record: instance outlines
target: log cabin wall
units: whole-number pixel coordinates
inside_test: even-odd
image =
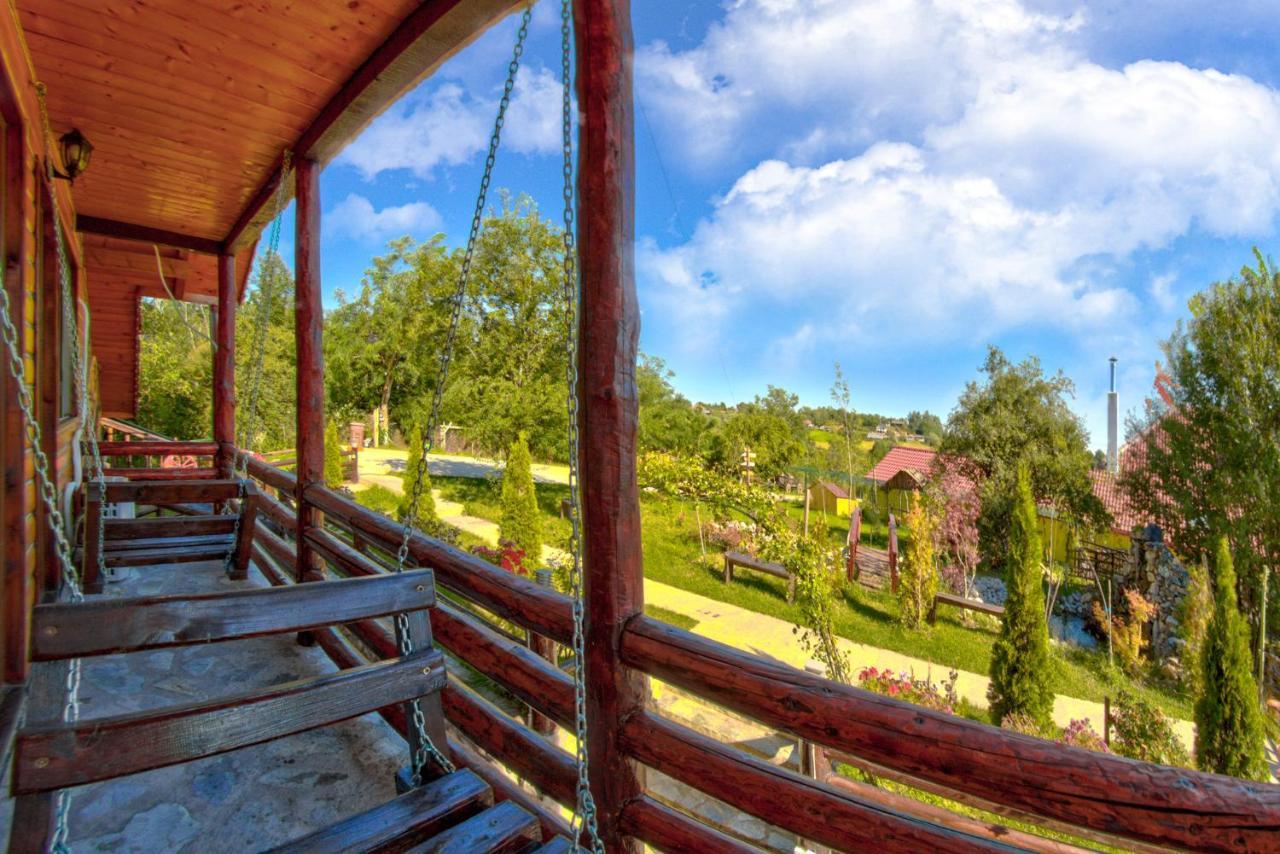
[[[21,348],[25,355],[25,382],[39,401],[49,390],[42,384],[37,388],[37,323],[42,311],[37,299],[41,238],[40,199],[49,197],[42,166],[49,153],[42,127],[29,56],[15,12],[10,5],[0,15],[0,117],[4,121],[3,222],[4,281]],[[0,664],[6,684],[24,681],[27,673],[30,610],[39,595],[38,520],[33,454],[25,439],[21,414],[17,406],[17,385],[6,369],[3,373],[3,429],[0,433],[0,457],[3,461],[4,487],[0,500],[0,547],[4,561],[0,589],[3,612],[0,616]],[[74,214],[68,185],[57,181],[53,187],[65,235],[74,234]],[[55,455],[60,483],[65,484],[69,469],[68,432],[55,429]],[[67,242],[74,266],[82,268],[80,251],[75,239]]]
[[[139,391],[138,378],[139,364],[140,298],[136,287],[102,282],[95,277],[90,279],[88,294],[90,310],[92,356],[98,366],[101,409],[103,416],[128,419],[136,414]]]

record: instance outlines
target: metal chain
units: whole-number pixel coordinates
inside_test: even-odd
[[[64,519],[57,505],[57,486],[49,472],[49,466],[30,388],[26,384],[22,353],[19,348],[7,291],[0,287],[0,316],[10,372],[18,389],[18,401],[35,461],[35,470],[40,498],[46,509],[47,520],[54,533],[56,555],[62,570],[63,586],[73,604],[83,600],[80,575],[74,564],[72,547],[64,527]],[[62,309],[63,332],[70,335],[74,394],[82,420],[88,428],[85,432],[91,455],[92,472],[95,482],[102,488],[105,481],[95,424],[90,422],[90,406],[87,387],[87,364],[82,362],[78,320],[71,278],[71,273],[56,194],[50,190],[50,195]],[[60,853],[68,851],[70,792],[64,788],[57,793],[51,850]],[[72,725],[78,720],[80,708],[81,661],[73,658],[69,663],[65,685],[64,721]],[[45,139],[51,146],[53,138],[46,103],[46,86],[37,80],[35,87]],[[99,525],[98,540],[99,575],[103,573],[103,531]],[[53,187],[54,171],[52,162],[45,158],[46,176],[49,187]]]
[[[580,282],[576,261],[575,228],[575,202],[571,65],[572,53],[572,0],[561,0],[562,139],[563,215],[563,292],[567,313],[565,334],[569,460],[569,516],[571,527],[569,550],[571,558],[570,581],[572,599],[576,760],[578,775],[576,790],[577,803],[571,826],[571,839],[576,843],[585,828],[591,850],[603,854],[604,846],[599,836],[594,801],[590,786],[587,750],[587,728],[584,653],[585,638],[584,629],[585,608],[582,570],[581,515],[579,487],[579,398],[578,387]]]
[[[286,149],[282,154],[280,174],[274,200],[272,222],[263,267],[259,267],[259,309],[253,344],[253,362],[250,373],[250,391],[248,415],[237,446],[232,473],[240,481],[238,498],[242,500],[246,490],[248,460],[256,424],[268,329],[274,296],[274,280],[266,275],[265,261],[278,254],[285,190],[291,165],[292,152]],[[234,514],[232,544],[238,540],[243,512]],[[234,554],[234,544],[224,560],[224,574],[231,571]]]
[[[452,300],[449,331],[441,355],[439,375],[433,392],[432,403],[422,441],[421,452],[410,491],[408,508],[403,518],[401,543],[397,553],[396,573],[404,572],[409,558],[409,546],[428,468],[428,456],[434,445],[434,434],[439,422],[439,413],[461,319],[474,252],[483,220],[485,206],[504,124],[524,48],[532,13],[531,5],[523,13],[492,132],[458,281]],[[453,764],[433,743],[426,730],[425,719],[418,700],[411,703],[413,721],[419,746],[412,760],[414,786],[420,785],[422,772],[428,758],[450,772],[454,770]],[[414,652],[406,614],[400,613],[396,618],[401,654],[407,656]]]

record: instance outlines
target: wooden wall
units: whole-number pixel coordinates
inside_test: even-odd
[[[139,344],[138,335],[140,320],[139,297],[135,288],[100,284],[96,278],[90,278],[88,292],[90,309],[92,354],[98,365],[99,377],[99,393],[103,415],[119,418],[132,418],[136,412],[138,393]]]
[[[24,357],[24,379],[38,400],[45,389],[35,387],[37,375],[37,278],[39,241],[38,198],[47,195],[42,176],[47,149],[26,48],[13,6],[9,5],[0,12],[0,114],[6,127],[3,193],[4,281]],[[3,378],[0,456],[5,477],[0,497],[0,550],[3,554],[3,570],[0,574],[0,627],[0,677],[5,682],[21,682],[26,678],[30,610],[39,593],[38,526],[41,520],[37,507],[33,455],[24,435],[21,416],[16,406],[17,386],[5,368]],[[74,214],[69,187],[63,182],[54,182],[64,234],[73,235]],[[69,460],[66,431],[55,430],[60,440],[57,457],[63,483]],[[81,252],[74,238],[68,246],[76,266],[81,267]]]

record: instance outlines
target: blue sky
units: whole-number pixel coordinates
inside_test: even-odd
[[[682,392],[695,400],[736,401],[780,384],[814,405],[828,402],[834,360],[844,363],[856,408],[895,414],[926,408],[945,416],[993,342],[1016,358],[1032,353],[1073,378],[1095,448],[1104,445],[1107,356],[1120,357],[1121,410],[1135,408],[1150,388],[1159,341],[1184,314],[1188,295],[1248,263],[1253,244],[1274,253],[1280,194],[1280,66],[1272,49],[1280,32],[1271,2],[1239,0],[1226,7],[1183,0],[1080,2],[1065,0],[668,0],[633,3],[636,48],[637,260],[644,351],[666,359]],[[516,29],[514,18],[492,30],[376,121],[322,176],[324,289],[355,291],[370,257],[403,233],[423,240],[440,231],[455,245],[464,240],[498,94]],[[559,216],[559,6],[538,4],[493,186],[530,194],[549,215]]]

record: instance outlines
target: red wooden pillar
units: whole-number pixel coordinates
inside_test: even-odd
[[[580,110],[578,199],[578,237],[582,283],[579,377],[581,446],[579,456],[584,529],[586,626],[585,649],[589,769],[602,840],[609,851],[638,851],[638,844],[623,835],[619,820],[624,807],[644,791],[641,770],[621,749],[620,734],[624,722],[643,709],[647,693],[645,678],[622,665],[619,654],[620,637],[627,621],[643,612],[643,572],[635,460],[638,402],[635,379],[639,318],[634,279],[634,160],[632,98],[632,41],[629,0],[576,0],[575,9],[578,102]]]
[[[234,255],[225,253],[218,256],[218,295],[214,363],[213,439],[219,447],[217,462],[219,477],[230,478],[234,467],[236,394],[235,389],[235,343],[237,296]]]
[[[296,430],[296,462],[297,490],[295,495],[298,517],[296,578],[300,582],[322,579],[320,556],[314,552],[305,536],[309,528],[323,526],[323,516],[303,499],[304,489],[315,483],[323,483],[324,421],[324,382],[322,344],[323,315],[320,276],[320,202],[319,187],[320,165],[312,159],[301,159],[296,163],[295,310],[297,419]],[[315,641],[310,633],[299,633],[299,642],[309,645]]]

